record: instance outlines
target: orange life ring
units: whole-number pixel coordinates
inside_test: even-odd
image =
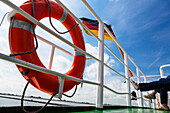
[[[13,27],[9,28],[9,32],[11,51],[14,53],[18,53],[30,51],[34,49],[35,48],[33,35],[30,30],[30,25],[31,27],[32,22],[27,19],[20,14],[18,13],[14,15],[14,20]],[[17,67],[23,76],[27,81],[30,79],[30,83],[35,87],[40,90],[49,94],[53,94],[58,90],[59,84],[59,78],[56,76],[40,72],[20,66],[17,65]],[[64,10],[61,6],[54,2],[50,1],[51,5],[51,17],[58,20],[69,30],[70,29],[77,24],[75,20],[68,14]],[[85,55],[75,50],[75,54],[73,63],[71,69],[66,73],[64,74],[75,77],[82,79],[83,74],[85,66],[85,62],[86,60]],[[44,18],[49,16],[49,7],[48,3],[44,0],[37,0],[34,2],[35,10],[35,18],[39,21]],[[79,26],[76,26],[74,29],[69,32],[73,41],[73,44],[85,51],[85,46],[83,38],[82,33]],[[45,67],[40,60],[38,56],[36,51],[34,51],[34,52],[30,54],[20,55],[16,56],[17,58],[34,64],[45,68]],[[73,88],[74,86],[78,84],[79,83],[74,81],[67,79],[64,80],[64,85],[63,92],[66,92]],[[26,2],[22,5],[19,7],[29,14],[32,15],[32,3],[33,2],[30,1]],[[33,26],[36,27],[36,25]]]

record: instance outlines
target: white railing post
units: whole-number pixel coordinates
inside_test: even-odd
[[[61,77],[59,80],[59,91],[57,95],[55,96],[60,99],[62,98],[62,97],[64,85],[64,78]]]
[[[153,103],[153,108],[156,108],[156,102],[154,98]]]
[[[143,107],[143,95],[141,91],[138,91],[139,97],[140,97],[142,98],[138,99],[138,105],[142,107]],[[137,79],[139,84],[141,82],[140,77],[140,73],[138,68],[136,68],[136,72],[138,77]]]
[[[163,77],[165,76],[162,68],[160,66],[160,72],[161,78],[165,78]]]
[[[98,73],[98,78],[97,76],[98,81],[100,84],[98,87],[97,91],[96,106],[97,108],[102,109],[103,107],[103,85],[104,71],[104,23],[100,22],[99,23],[99,38],[102,40],[98,42],[99,54],[99,60],[102,62],[99,62]]]
[[[151,100],[150,101],[149,99],[148,104],[151,109]],[[147,80],[145,76],[144,78],[144,82],[147,83]],[[148,91],[147,94],[149,94]]]
[[[126,83],[127,85],[126,86],[127,91],[129,94],[127,95],[127,98],[126,98],[127,99],[127,106],[131,106],[131,89],[130,89],[129,64],[128,64],[128,56],[126,52],[124,53],[124,62],[126,66],[125,67],[125,75],[127,79],[126,79]],[[128,80],[127,80],[128,79]]]
[[[165,78],[166,76],[165,77],[164,72],[162,68],[166,67],[170,67],[170,64],[168,64],[160,66],[160,72],[161,78]]]
[[[55,46],[52,46],[51,56],[50,57],[49,68],[51,71],[53,59],[55,50]]]

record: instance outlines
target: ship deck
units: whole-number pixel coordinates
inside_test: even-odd
[[[167,113],[167,111],[151,109],[152,108],[143,108],[137,107],[131,106],[133,107],[121,106],[104,106],[102,110],[94,108],[96,107],[94,106],[67,106],[67,107],[62,105],[60,106],[49,106],[45,108],[40,112],[43,113],[57,113],[55,112],[64,113]],[[14,106],[12,107],[0,107],[0,109],[1,113],[5,113],[9,112],[10,113],[15,112],[24,113],[24,112],[20,106]],[[26,106],[25,109],[29,111],[33,111],[41,108],[41,106]]]

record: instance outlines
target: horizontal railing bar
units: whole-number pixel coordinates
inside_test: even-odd
[[[55,0],[58,4],[68,12],[75,20],[89,32],[92,34],[95,34],[88,28],[87,27],[87,26],[82,23],[69,9],[58,0]],[[111,50],[108,46],[104,44],[104,47],[105,45],[106,49],[108,49],[108,51],[116,57],[123,65],[128,66],[124,64],[123,61],[120,60]],[[92,36],[96,36],[94,37],[98,38],[99,42],[101,40],[95,35]],[[112,69],[111,67],[110,69]],[[110,32],[110,31],[109,30],[109,32]],[[114,72],[115,72],[115,71],[114,70]],[[120,75],[120,74],[119,73],[119,75]],[[121,76],[122,76],[122,75],[121,74]]]
[[[101,41],[91,30],[78,19],[67,7],[58,0],[55,0],[61,7],[67,11],[67,13],[69,13],[78,23],[82,26],[92,35],[99,41]]]
[[[99,22],[103,22],[102,21],[94,11],[86,1],[87,0],[82,0],[82,1],[84,4],[89,10],[93,15]],[[104,27],[104,28],[111,37],[115,42],[122,50],[124,53],[127,53],[124,49],[119,43],[109,30],[106,26],[105,24]],[[135,63],[135,67],[138,68],[136,64]],[[128,65],[126,65],[123,63],[126,67]],[[128,57],[130,58],[129,54]],[[141,73],[145,76],[142,72]],[[139,71],[141,71],[140,68]],[[149,80],[148,77],[147,79]],[[119,60],[119,59],[118,58],[118,60]]]
[[[44,68],[40,66],[38,66],[34,64],[18,59],[15,57],[11,57],[4,54],[0,53],[0,59],[4,59],[3,60],[11,62],[21,66],[23,66],[27,68],[28,68],[38,71],[42,72],[56,76],[63,77],[61,78],[66,78],[71,80],[83,83],[85,83],[99,86],[101,84],[99,83],[90,81],[81,79],[74,77],[70,76],[57,72]],[[111,90],[110,89],[110,88],[106,86],[105,87],[109,90],[115,92],[117,91]],[[119,93],[118,92],[116,93],[121,94],[123,93]]]
[[[100,23],[104,23],[102,21],[94,11],[86,1],[87,0],[81,0],[91,13]]]
[[[106,26],[105,24],[104,27],[104,28],[107,32],[117,45],[118,46],[119,46],[124,53],[127,53],[124,49],[119,43],[115,37],[114,37],[110,31]],[[128,56],[129,56],[129,55],[128,54]]]
[[[36,24],[40,27],[44,29],[44,30],[58,38],[72,47],[83,53],[88,56],[98,61],[99,62],[101,61],[97,58],[84,51],[68,41],[62,37],[51,30],[40,22],[24,11],[20,8],[15,5],[9,1],[7,0],[8,1],[3,1],[4,3],[8,5],[12,8],[17,11],[32,22]],[[106,64],[105,65],[108,67]]]
[[[69,55],[74,57],[74,55],[68,51],[62,48],[51,42],[45,39],[38,35],[36,35],[38,39],[39,39],[44,42],[52,46],[56,46],[54,47],[68,54]],[[91,60],[93,58],[86,58],[86,60]]]
[[[128,80],[127,78],[118,72],[113,69],[108,65],[104,63],[104,65],[119,75]]]
[[[16,64],[22,66],[32,69],[38,71],[43,72],[49,74],[50,74],[64,78],[69,78],[67,79],[73,80],[79,82],[87,83],[97,85],[99,85],[99,83],[95,82],[93,82],[85,80],[80,79],[70,76],[57,72],[50,70],[47,69],[40,66],[38,66],[34,64],[28,62],[18,59],[15,57],[10,57],[4,54],[0,53],[0,59],[2,59]]]
[[[124,65],[126,65],[120,58],[119,59],[115,53],[113,53],[113,51],[106,45],[104,45],[108,51],[112,54]]]
[[[168,64],[160,66],[160,68],[169,67],[170,65],[170,64]]]
[[[146,77],[145,73],[144,75],[143,73],[139,68],[134,62],[131,58],[132,57],[128,56],[129,59],[133,64],[136,68],[138,68],[142,75]],[[149,81],[150,81],[147,77],[146,79]]]
[[[82,26],[91,34],[99,41],[101,41],[91,30],[78,19],[69,9],[58,0],[55,0],[59,5],[67,11],[67,13],[69,13],[78,23]],[[114,54],[108,46],[104,44],[104,45],[106,48],[106,50],[107,48],[109,52],[110,51],[121,63],[125,65],[118,57]]]
[[[40,22],[30,15],[20,8],[16,6],[16,5],[12,3],[8,0],[3,0],[5,1],[1,1],[6,4],[15,10],[26,18],[30,20],[32,22],[36,24],[40,27],[46,31],[59,39],[70,46],[82,53],[98,61],[99,63],[100,61],[100,60],[88,53],[76,46],[67,40],[65,39],[64,38],[53,31]]]
[[[119,46],[123,51],[124,52],[126,52],[123,48],[119,43],[115,37],[114,37],[110,31],[106,26],[105,24],[104,27],[107,32],[116,43],[118,47]],[[115,54],[108,49],[110,48],[106,48],[121,62],[124,66],[127,66],[124,62],[119,59],[116,55],[114,55]],[[129,69],[133,74],[134,75],[138,78],[139,78],[130,68]],[[129,54],[128,57],[130,58]],[[136,65],[135,66],[136,68]],[[138,67],[137,66],[137,68],[138,68]]]
[[[38,35],[36,35],[37,38],[46,43],[52,46],[53,46],[58,49],[66,53],[71,56],[75,56],[73,54],[62,48],[51,42],[45,39]]]
[[[162,75],[147,75],[146,77],[160,77]],[[145,77],[146,76],[139,76],[141,77]]]
[[[100,60],[84,51],[71,43],[59,35],[54,32],[44,25],[28,14],[24,11],[18,7],[14,5],[14,4],[7,0],[3,1],[1,1],[8,5],[12,8],[17,11],[32,22],[36,24],[43,29],[49,33],[53,35],[61,40],[70,46],[87,55],[100,62]],[[99,83],[96,83],[89,81],[78,79],[73,77],[69,78],[70,77],[69,75],[68,79],[75,80],[79,82],[88,83],[90,84],[99,85]],[[67,78],[67,75],[66,75],[56,72],[53,71],[49,73],[53,74],[52,73],[54,74],[52,75],[56,75],[61,77],[61,74],[63,78]],[[38,71],[44,72],[43,69],[46,69],[38,66],[38,68],[35,68],[35,70],[38,69]],[[106,64],[104,64],[105,66],[109,68],[113,71],[113,69],[115,73],[116,71]],[[29,67],[29,65],[26,65],[30,63],[26,62],[25,61],[26,67],[33,69],[34,68]],[[123,48],[121,48],[121,46],[119,47],[125,52]],[[118,46],[120,44],[116,41],[114,42],[117,42]],[[141,73],[145,76],[141,71],[140,69],[139,69]],[[19,65],[22,65],[23,66],[22,62],[21,64],[17,64]],[[14,63],[16,63],[14,61],[10,61]],[[85,29],[88,29],[86,26]],[[5,58],[0,58],[3,59],[5,60]],[[13,58],[15,57],[11,57],[9,58]],[[52,70],[47,70],[50,71],[51,71]],[[121,75],[120,72],[119,75]],[[122,77],[124,77],[123,74]],[[107,27],[106,29],[108,29]],[[1,57],[1,53],[0,55]],[[34,65],[33,63],[32,65]],[[125,79],[127,79],[126,77]]]
[[[5,95],[5,96],[1,94],[0,93],[0,98],[10,99],[15,100],[21,101],[21,98],[17,97],[19,96],[11,95]],[[40,98],[35,98],[35,101],[34,99],[22,99],[25,101],[37,103],[42,104],[46,104],[46,102],[45,102]],[[70,105],[59,104],[52,102],[54,103],[51,102],[47,104],[51,105],[55,106],[54,105],[56,106],[61,105],[59,106],[63,105],[61,106],[67,106],[67,107]],[[36,99],[41,99],[41,101],[37,100]],[[5,107],[6,107],[6,106],[5,105]]]
[[[112,52],[109,47],[105,45],[105,46],[109,52],[113,55],[125,66],[127,66],[122,60],[117,57],[117,55]],[[133,71],[129,68],[130,71],[138,78],[139,78]]]
[[[122,95],[127,94],[129,93],[120,93],[113,90],[105,85],[103,85],[103,87],[117,94]]]
[[[99,41],[101,41],[91,30],[78,19],[69,9],[58,0],[55,0],[59,5],[67,11],[67,13],[69,13],[78,23],[82,26],[91,34]],[[125,65],[114,53],[110,50],[108,46],[104,44],[104,45],[106,48],[106,50],[107,48],[109,52],[110,51],[121,63]]]
[[[98,21],[104,23],[102,21],[94,11],[91,7],[86,1],[87,0],[81,0],[84,4],[89,10],[91,13]],[[116,43],[123,51],[124,52],[126,52],[116,39],[109,30],[106,26],[107,25],[104,25],[104,29],[108,32],[111,37]]]

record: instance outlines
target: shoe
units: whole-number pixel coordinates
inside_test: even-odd
[[[151,94],[147,94],[149,95],[144,95],[144,97],[151,100],[152,99],[156,99],[156,96]]]
[[[136,82],[131,79],[131,83],[136,90],[139,90],[139,87]]]
[[[166,106],[161,106],[163,105],[159,106],[160,107],[154,109],[158,110],[164,110],[168,111],[170,109]]]

